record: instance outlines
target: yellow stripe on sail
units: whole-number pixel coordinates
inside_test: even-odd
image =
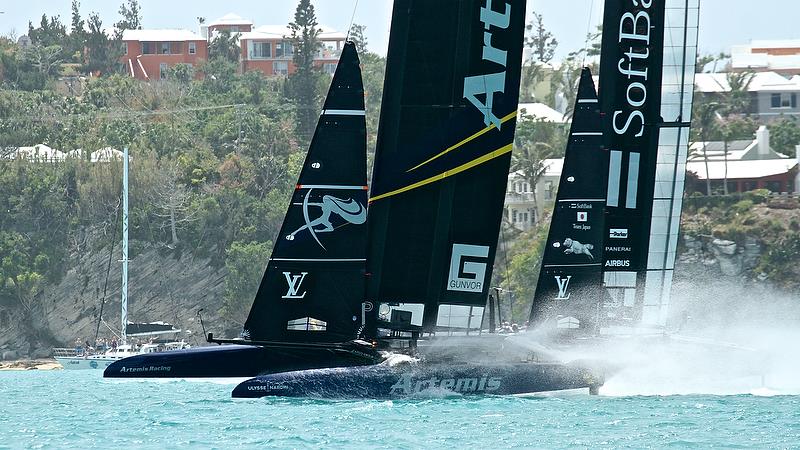
[[[495,128],[495,124],[492,124],[452,146],[448,148],[436,155],[412,168],[407,170],[407,172],[413,171],[446,154],[453,150],[454,150],[475,139]],[[517,113],[515,111],[502,118],[500,123],[504,123],[516,117]]]
[[[372,197],[369,201],[371,203],[375,201],[409,191],[463,172],[488,161],[508,153],[512,151],[513,144],[509,144],[455,168],[402,188]]]

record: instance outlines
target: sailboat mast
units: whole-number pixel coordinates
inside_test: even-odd
[[[128,287],[128,193],[129,154],[125,146],[123,160],[123,194],[122,235],[122,277],[121,300],[121,345],[126,343]]]

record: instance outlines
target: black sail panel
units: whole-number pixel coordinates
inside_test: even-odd
[[[498,237],[515,124],[519,87],[525,8],[525,0],[395,0],[377,148],[370,202],[367,299],[379,303],[378,319],[389,322],[394,314],[399,322],[432,331],[437,327],[463,328],[480,326],[481,311],[486,301]],[[395,313],[391,305],[417,305]]]
[[[364,109],[364,93],[358,56],[352,43],[346,43],[344,48],[285,218],[243,331],[243,336],[256,341],[339,342],[355,338],[361,326],[361,306],[364,296],[364,273],[366,250],[367,187],[366,182],[366,135]]]
[[[589,69],[584,69],[581,75],[571,128],[554,208],[531,312],[531,322],[533,326],[566,333],[588,334],[597,332],[600,301],[603,297],[602,276],[604,247],[604,212],[607,182],[604,169],[607,165],[607,153],[603,147],[601,115],[596,91]]]
[[[608,0],[605,4],[600,80],[601,108],[604,112],[604,134],[609,155],[607,166],[608,180],[607,184],[605,233],[608,237],[608,248],[603,257],[604,283],[610,299],[603,304],[604,326],[609,329],[635,326],[640,322],[647,273],[660,126],[662,122],[661,113],[661,97],[664,44],[665,1],[637,2],[624,2]]]

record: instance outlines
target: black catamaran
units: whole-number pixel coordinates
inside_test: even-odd
[[[556,338],[595,334],[604,296],[602,277],[604,246],[603,230],[605,211],[606,176],[604,171],[597,169],[607,166],[607,153],[604,149],[600,105],[590,70],[583,69],[579,83],[578,92],[555,205],[550,225],[531,313],[531,327],[557,333]]]
[[[537,353],[510,351],[511,360],[476,343],[482,341],[513,347],[509,339],[436,338],[434,334],[479,334],[495,250],[516,113],[519,71],[523,2],[437,2],[436,15],[421,1],[399,0],[395,4],[370,209],[367,299],[374,307],[376,336],[381,340],[406,339],[423,361],[405,368],[380,365],[283,373],[254,378],[237,386],[232,396],[403,397],[436,387],[464,394],[513,394],[587,387],[595,392],[602,381],[587,362],[541,362],[548,349]],[[565,167],[532,316],[534,324],[581,337],[608,332],[637,332],[644,327],[663,327],[674,258],[685,167],[697,33],[698,0],[668,0],[664,2],[630,2],[606,1],[600,100],[587,70],[582,74]],[[467,359],[446,350],[456,347],[484,357]],[[471,52],[475,46],[482,48],[480,61]]]
[[[437,388],[465,394],[512,394],[585,387],[598,383],[591,373],[580,366],[526,359],[525,352],[502,354],[503,337],[480,334],[501,220],[517,112],[525,12],[525,0],[449,0],[443,1],[395,0],[370,204],[366,299],[372,308],[370,332],[385,346],[420,358],[416,363],[313,370],[267,375],[246,381],[235,388],[233,397],[290,396],[381,398],[402,397]]]
[[[375,363],[379,358],[372,344],[357,340],[364,327],[366,311],[363,305],[366,249],[367,188],[366,181],[366,140],[364,94],[358,57],[353,43],[346,43],[344,48],[287,213],[240,339],[218,340],[209,333],[209,341],[227,345],[205,347],[125,358],[109,366],[103,375],[107,377],[240,377],[291,370],[330,367],[341,367]]]
[[[556,206],[531,314],[531,321],[564,337],[652,335],[664,333],[668,318],[668,309],[683,195],[693,89],[700,0],[667,0],[658,2],[606,1],[600,75],[600,108],[602,119],[595,114],[584,119],[594,132],[602,129],[602,140],[595,139],[587,149],[568,148]],[[588,100],[582,105],[579,100],[577,112],[587,111]]]

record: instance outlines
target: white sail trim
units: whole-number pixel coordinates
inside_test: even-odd
[[[457,328],[471,330],[476,330],[481,329],[484,307],[479,307],[462,305],[440,304],[438,308],[436,327]]]
[[[685,180],[689,133],[694,86],[694,77],[697,48],[699,13],[699,0],[666,0],[664,55],[662,78],[661,116],[665,123],[673,126],[660,128],[659,137],[648,253],[641,317],[641,325],[645,327],[662,327],[666,325],[679,233],[679,228]]]
[[[351,110],[331,109],[326,110],[322,110],[321,115],[333,115],[354,116],[365,116],[365,110]]]
[[[298,331],[326,331],[327,326],[327,322],[309,317],[299,318],[300,319],[289,320],[287,323],[287,330]]]

